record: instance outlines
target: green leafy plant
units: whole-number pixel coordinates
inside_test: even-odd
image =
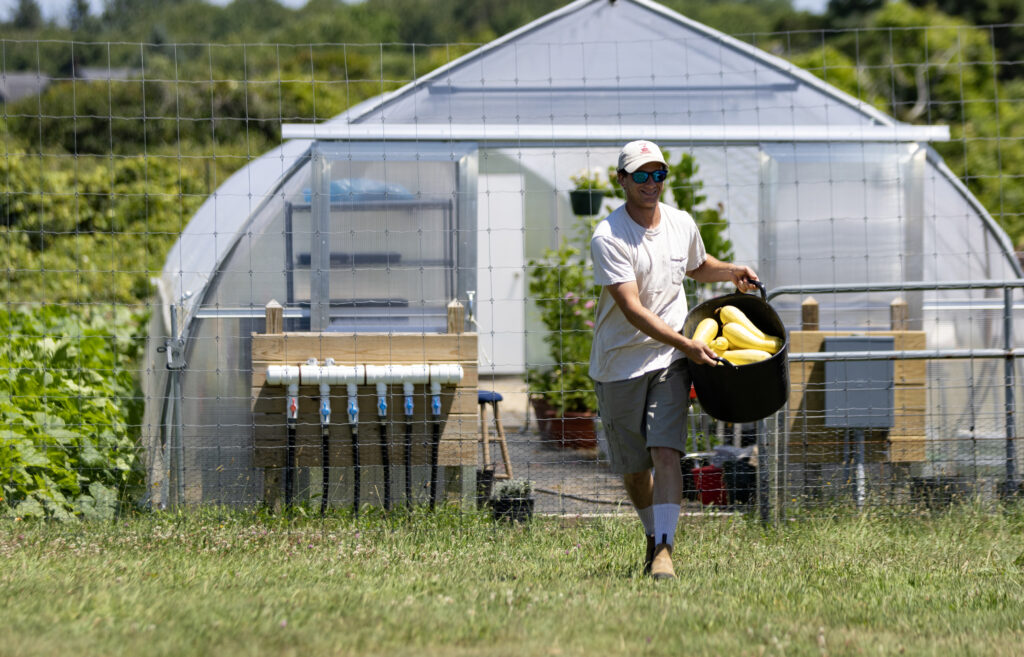
[[[548,249],[540,260],[530,260],[530,277],[529,290],[540,312],[542,321],[547,331],[544,339],[555,366],[548,368],[531,368],[527,374],[529,392],[543,395],[557,413],[597,410],[597,402],[592,383],[588,373],[596,304],[601,289],[593,283],[592,270],[581,251],[564,239],[559,249]],[[580,220],[588,228],[591,222]]]
[[[68,518],[77,517],[110,517],[135,497],[143,482],[138,443],[143,403],[136,384],[136,362],[144,342],[134,335],[145,319],[123,307],[88,307],[78,310],[51,304],[32,309],[0,310],[0,412],[0,516]]]
[[[606,195],[610,195],[613,190],[613,186],[605,174],[600,168],[595,167],[582,169],[575,174],[570,176],[570,180],[574,186],[574,190],[587,191],[601,191],[606,193]]]
[[[533,496],[533,481],[524,479],[513,479],[500,482],[495,487],[492,497],[496,499],[527,499]]]

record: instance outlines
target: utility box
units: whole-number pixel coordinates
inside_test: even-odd
[[[894,423],[894,362],[890,360],[859,360],[853,361],[831,360],[824,363],[824,425],[829,428],[890,429]],[[894,349],[894,337],[836,336],[825,338],[823,347],[826,352],[890,351]]]

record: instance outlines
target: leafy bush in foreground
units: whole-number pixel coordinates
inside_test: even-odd
[[[145,319],[123,307],[72,309],[64,306],[46,305],[31,309],[0,309],[0,514],[24,517],[110,517],[132,498],[144,482],[138,439],[143,402],[137,391],[135,366],[144,342],[132,335]]]

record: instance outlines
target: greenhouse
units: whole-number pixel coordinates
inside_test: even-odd
[[[1020,279],[1022,271],[1005,234],[929,145],[949,139],[948,127],[902,124],[779,58],[646,0],[579,0],[325,123],[285,124],[282,144],[232,175],[196,211],[166,260],[152,322],[146,431],[151,497],[158,503],[253,505],[283,485],[287,494],[329,478],[331,503],[346,504],[368,484],[398,501],[429,485],[468,495],[479,467],[477,393],[496,380],[554,366],[530,288],[531,264],[565,241],[587,250],[569,195],[581,171],[607,171],[624,142],[643,137],[661,144],[673,160],[686,153],[698,164],[704,207],[721,208],[734,260],[754,266],[791,334],[791,402],[769,424],[776,472],[843,462],[840,424],[831,424],[822,364],[799,354],[829,349],[810,335],[891,337],[880,349],[944,353],[928,360],[898,361],[888,375],[895,400],[888,424],[853,424],[878,439],[867,459],[877,466],[894,464],[918,478],[973,474],[1002,479],[1020,426],[1005,405],[1016,400],[1014,360],[945,357],[972,350],[1000,349],[1023,329],[1004,286],[974,283]],[[352,395],[344,379],[302,379],[298,410],[289,412],[288,367],[322,367],[329,358],[344,367],[363,367],[356,401],[362,454],[357,454],[347,411]],[[438,389],[417,367],[459,367]],[[546,470],[526,464],[524,473],[551,490],[564,482],[543,480]],[[439,456],[428,453],[438,416],[444,419]],[[370,379],[369,369],[390,365],[412,368]],[[333,403],[333,426],[318,420],[324,398]],[[331,430],[333,445],[320,447],[321,432]],[[608,195],[597,216],[621,201]],[[402,454],[412,426],[415,448]],[[600,475],[600,451],[588,469]],[[403,415],[403,402],[414,397],[411,415]],[[817,321],[808,321],[809,296]]]

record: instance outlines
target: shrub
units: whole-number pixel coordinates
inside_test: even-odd
[[[55,305],[44,305],[34,309],[0,309],[0,445],[0,515],[65,519],[73,517],[111,517],[141,489],[143,478],[138,443],[143,401],[135,382],[135,364],[141,352],[142,341],[133,335],[145,318],[122,307],[72,309]]]

